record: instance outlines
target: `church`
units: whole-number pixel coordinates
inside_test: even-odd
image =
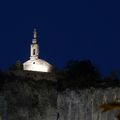
[[[41,59],[39,59],[39,47],[37,39],[37,33],[36,29],[34,29],[33,36],[32,45],[31,43],[30,50],[30,59],[27,61],[23,63],[23,70],[31,71],[44,72],[51,72],[53,67],[53,66],[46,61]]]

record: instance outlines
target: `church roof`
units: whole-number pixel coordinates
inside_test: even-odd
[[[31,59],[29,60],[24,63],[23,62],[24,68],[27,68],[23,70],[34,71],[46,72],[50,72],[52,68],[52,65],[47,62],[47,61],[40,59],[33,60]]]
[[[31,63],[29,64],[34,64],[47,65],[52,65],[50,64],[46,61],[42,59],[38,59],[34,60],[31,59],[27,61],[23,64]]]

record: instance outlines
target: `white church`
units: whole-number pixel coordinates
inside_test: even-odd
[[[35,28],[34,30],[32,43],[30,47],[30,59],[24,63],[23,64],[23,70],[31,71],[44,72],[51,72],[53,67],[53,66],[46,61],[41,59],[39,59],[39,47],[37,39],[37,33]]]

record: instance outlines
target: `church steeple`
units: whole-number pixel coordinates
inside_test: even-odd
[[[30,59],[24,63],[23,64],[23,69],[29,71],[45,72],[51,72],[52,68],[53,68],[51,64],[50,65],[47,61],[40,59],[39,58],[39,47],[37,37],[37,33],[36,29],[34,29],[33,34],[32,42],[30,46]]]
[[[32,43],[35,43],[33,44],[37,43],[37,31],[34,27],[33,35],[33,39]]]
[[[30,53],[31,53],[30,58],[33,59],[38,59],[39,55],[39,47],[37,41],[37,33],[36,29],[34,29],[33,34],[33,40],[32,41]]]

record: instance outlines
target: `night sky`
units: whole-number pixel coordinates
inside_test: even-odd
[[[24,62],[29,59],[29,49],[33,36],[33,29],[37,28],[38,33],[38,37],[40,48],[40,57],[46,60],[57,67],[62,68],[66,63],[69,60],[75,59],[80,60],[90,59],[93,63],[95,65],[103,72],[101,73],[107,74],[111,71],[116,71],[120,73],[120,1],[93,0],[32,0],[34,1],[26,0],[14,0],[16,1],[11,0],[5,1],[0,1],[0,46],[1,44],[0,51],[1,58],[0,61],[0,69],[7,69],[14,63],[19,59]]]

